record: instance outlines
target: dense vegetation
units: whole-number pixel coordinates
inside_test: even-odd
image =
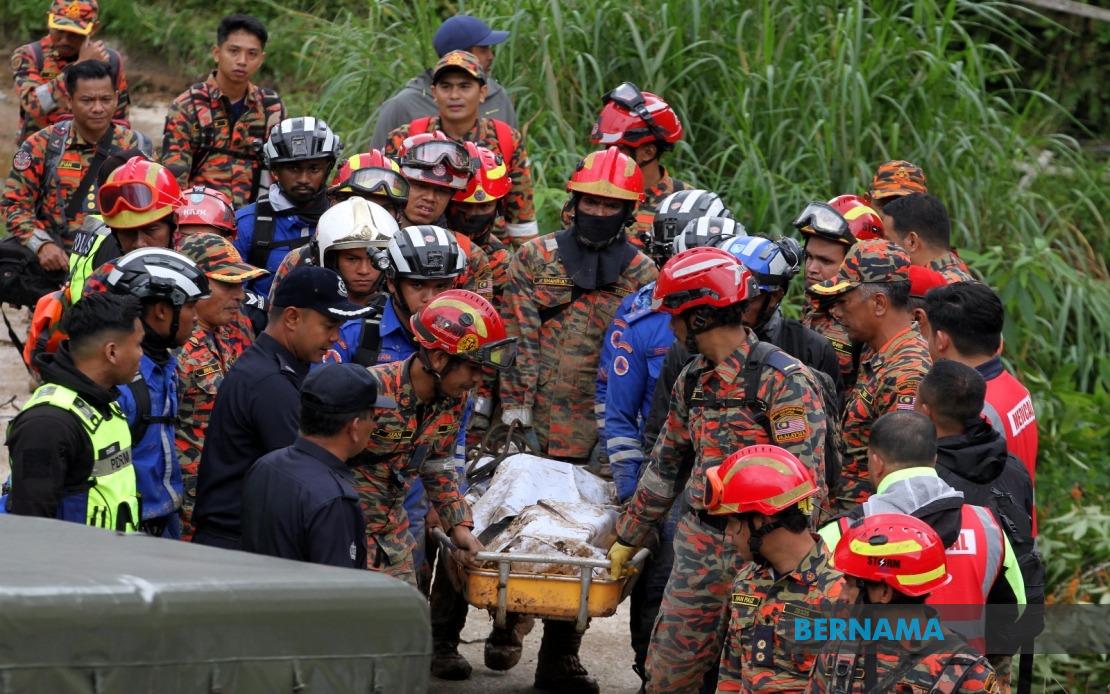
[[[588,145],[587,135],[602,94],[624,78],[664,95],[684,118],[688,136],[666,162],[678,177],[720,191],[752,233],[781,234],[804,201],[864,190],[876,163],[889,158],[908,158],[926,169],[930,188],[948,204],[955,221],[955,241],[971,266],[1002,294],[1008,313],[1005,356],[1034,392],[1041,431],[1038,488],[1043,524],[1056,600],[1110,602],[1107,509],[1110,415],[1110,273],[1105,262],[1110,248],[1110,166],[1079,147],[1076,139],[1107,138],[1104,76],[1110,30],[1071,22],[1085,39],[1015,3],[966,1],[688,0],[667,3],[642,0],[495,0],[455,3],[258,1],[220,5],[267,15],[273,35],[263,81],[281,85],[295,107],[325,116],[354,147],[367,143],[378,105],[405,80],[434,61],[430,39],[442,16],[463,9],[513,31],[513,39],[498,51],[495,73],[512,92],[528,138],[542,223],[554,224],[566,177]],[[103,0],[106,32],[133,49],[146,49],[201,71],[217,15],[202,0],[146,3]],[[1108,661],[1053,660],[1038,671],[1049,682],[1110,682]],[[30,36],[40,25],[44,0],[16,0],[19,33]],[[1014,56],[1037,63],[1026,71]]]

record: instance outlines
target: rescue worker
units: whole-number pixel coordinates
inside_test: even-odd
[[[5,215],[9,232],[34,253],[43,269],[49,272],[65,270],[68,264],[67,254],[72,250],[76,234],[87,214],[97,212],[98,176],[106,156],[129,148],[150,152],[150,143],[144,136],[112,121],[118,96],[107,63],[89,59],[76,64],[62,77],[68,93],[62,98],[73,117],[30,133],[14,156],[4,192]]]
[[[847,601],[865,605],[888,605],[880,615],[919,623],[936,618],[936,612],[922,604],[928,596],[951,581],[950,556],[946,557],[942,541],[934,530],[919,519],[896,513],[883,513],[858,520],[845,532],[833,555],[836,566],[847,579],[842,595]],[[807,694],[913,691],[998,694],[1001,690],[996,676],[987,659],[970,648],[958,634],[942,628],[941,638],[926,641],[878,640],[866,642],[829,640],[817,658],[806,690]]]
[[[469,390],[480,380],[483,367],[508,368],[515,358],[516,340],[507,337],[503,323],[491,305],[476,294],[463,290],[450,290],[436,297],[409,321],[420,348],[405,360],[370,367],[380,397],[396,401],[395,409],[375,408],[371,415],[377,424],[356,464],[356,486],[367,522],[366,537],[369,567],[417,585],[413,554],[414,545],[404,508],[405,488],[419,475],[442,524],[456,547],[456,558],[466,560],[482,547],[471,531],[470,509],[459,490],[459,480],[453,453]]]
[[[805,287],[809,287],[835,277],[850,249],[858,241],[852,230],[852,224],[827,203],[810,202],[791,224],[801,232],[803,240]],[[801,321],[804,326],[823,335],[834,348],[840,367],[840,380],[842,400],[855,384],[861,348],[854,345],[844,326],[832,317],[828,303],[819,297],[807,294],[802,310]]]
[[[916,193],[927,193],[926,177],[922,169],[915,164],[902,160],[892,160],[883,163],[878,167],[868,190],[867,199],[874,210],[880,213],[884,211],[885,205],[899,197]]]
[[[493,30],[479,18],[467,15],[455,15],[444,20],[433,37],[433,46],[438,59],[454,51],[466,51],[477,57],[487,78],[487,93],[481,107],[481,117],[502,120],[514,128],[518,127],[516,113],[508,93],[491,75],[494,58],[494,46],[501,44],[509,37],[509,32]],[[381,105],[371,142],[372,148],[381,149],[386,145],[391,131],[417,118],[435,116],[439,110],[432,94],[432,70],[425,70],[422,74],[408,81],[400,90]]]
[[[208,280],[210,296],[196,303],[197,322],[188,339],[177,354],[178,408],[176,434],[176,444],[181,470],[183,491],[181,511],[182,539],[190,542],[194,531],[192,513],[195,506],[198,468],[218,390],[229,370],[254,340],[249,324],[241,312],[244,296],[243,283],[265,271],[244,263],[228,239],[210,232],[187,235],[177,250],[195,263]]]
[[[835,277],[809,287],[809,292],[826,299],[832,299],[831,316],[844,326],[851,340],[869,347],[871,356],[862,361],[857,382],[847,397],[841,419],[841,429],[846,451],[837,488],[833,490],[836,507],[842,512],[851,510],[875,491],[867,470],[867,449],[871,426],[878,417],[888,412],[913,409],[919,382],[931,365],[927,344],[913,324],[908,305],[910,259],[900,247],[886,240],[876,239],[857,243],[852,248]]]
[[[329,364],[307,375],[301,390],[298,438],[292,445],[266,454],[251,467],[244,479],[242,521],[244,550],[289,559],[347,568],[366,569],[366,524],[354,486],[355,476],[348,462],[362,451],[377,424],[370,414],[377,403],[377,383],[365,368],[352,364]]]
[[[671,177],[661,162],[662,155],[671,150],[684,134],[682,124],[669,104],[651,92],[643,92],[633,83],[625,82],[604,95],[602,108],[591,132],[590,143],[604,147],[615,146],[635,161],[642,173],[644,181],[644,195],[635,212],[632,226],[628,230],[630,241],[638,247],[643,248],[644,237],[652,231],[654,216],[662,201],[673,193],[687,189],[687,184]],[[574,208],[568,203],[563,210],[563,222],[568,225]]]
[[[952,578],[949,584],[932,592],[927,602],[936,605],[953,606],[954,610],[946,615],[951,623],[958,623],[962,635],[984,653],[986,644],[982,613],[969,607],[988,605],[1026,605],[1023,577],[1013,549],[999,522],[988,508],[967,503],[962,493],[940,478],[935,469],[937,446],[935,429],[928,417],[914,411],[887,413],[875,422],[868,451],[868,467],[877,487],[876,493],[855,509],[821,528],[820,535],[830,549],[835,547],[853,522],[862,517],[886,513],[904,513],[921,519],[936,531],[948,556],[948,572]]]
[[[237,235],[234,243],[241,256],[249,263],[273,273],[291,250],[312,242],[318,220],[327,208],[326,184],[328,175],[342,149],[341,142],[324,121],[313,117],[298,117],[283,120],[270,131],[270,135],[262,150],[265,164],[276,180],[257,201],[236,210]],[[268,296],[272,279],[267,275],[248,282],[247,289],[261,296]]]
[[[947,210],[940,200],[926,193],[914,193],[894,199],[885,205],[882,212],[888,238],[905,249],[913,264],[924,266],[939,272],[950,282],[977,281],[970,273],[966,264],[951,247],[951,223]]]
[[[1021,460],[1035,484],[1038,433],[1034,406],[1029,391],[1003,364],[1000,357],[1003,344],[1004,308],[999,296],[985,284],[960,282],[930,291],[925,298],[926,320],[920,325],[933,359],[951,359],[975,368],[986,381],[986,392],[983,412],[994,428],[1005,436],[1008,450]]]
[[[11,481],[2,510],[14,514],[58,519],[121,531],[138,529],[140,513],[136,477],[131,457],[131,438],[126,419],[118,406],[118,386],[130,382],[139,369],[143,331],[138,300],[130,296],[98,295],[76,304],[66,315],[68,338],[56,353],[39,355],[37,365],[43,381],[9,425],[6,442],[11,466]],[[99,494],[88,494],[95,484]]]
[[[337,274],[325,268],[303,267],[291,271],[276,292],[266,329],[229,370],[218,391],[210,419],[198,473],[197,496],[193,517],[196,531],[192,542],[231,549],[241,548],[241,502],[243,477],[252,463],[266,453],[293,444],[298,430],[299,390],[311,363],[319,363],[336,340],[342,322],[370,310],[348,301],[346,290]]]
[[[47,18],[49,32],[47,36],[16,49],[11,58],[11,66],[20,107],[20,126],[17,144],[21,143],[32,134],[66,119],[71,114],[73,92],[64,75],[67,67],[88,62],[103,62],[108,69],[111,90],[117,97],[109,104],[106,100],[100,103],[109,107],[105,118],[116,120],[127,128],[129,97],[120,53],[91,38],[99,26],[99,6],[97,0],[53,0]]]
[[[718,248],[694,248],[674,256],[662,269],[655,289],[654,306],[672,316],[671,325],[677,340],[697,354],[675,382],[668,417],[630,503],[621,514],[616,525],[617,540],[608,552],[615,577],[680,495],[690,508],[677,525],[674,543],[674,564],[654,629],[646,663],[649,692],[697,692],[707,674],[715,682],[721,647],[721,622],[731,581],[744,562],[724,540],[725,521],[704,512],[705,471],[724,461],[730,451],[759,443],[773,443],[787,449],[812,470],[820,489],[824,481],[825,415],[812,377],[799,361],[758,340],[741,320],[748,301],[757,291],[753,277],[734,256]]]
[[[266,190],[270,180],[264,178],[268,164],[264,161],[263,147],[268,135],[286,116],[280,96],[275,91],[255,85],[251,80],[264,61],[268,32],[258,19],[243,13],[224,16],[217,28],[216,43],[211,50],[216,66],[205,81],[193,84],[171,103],[165,122],[162,144],[162,163],[172,170],[182,187],[201,185],[216,189],[230,197],[233,207],[241,208],[257,200]]]
[[[868,240],[878,238],[887,238],[887,234],[882,217],[871,205],[869,200],[865,197],[852,194],[843,194],[830,199],[827,204],[839,213],[848,222],[851,233],[858,240]]]
[[[184,192],[181,206],[176,209],[175,214],[177,238],[180,240],[192,234],[214,233],[226,238],[230,241],[234,241],[237,232],[234,209],[232,208],[230,199],[223,193],[216,189],[202,186],[195,186]]]
[[[646,252],[660,268],[674,253],[675,238],[684,233],[690,221],[704,217],[715,217],[725,219],[734,219],[734,215],[716,193],[707,190],[687,188],[667,195],[657,205],[648,234],[640,239]],[[734,235],[746,235],[746,231],[741,225]]]
[[[384,155],[380,150],[375,149],[370,151],[353,155],[346,159],[340,166],[328,189],[329,200],[334,204],[353,197],[361,197],[384,208],[397,219],[401,219],[408,197],[409,185],[396,161]]]
[[[390,156],[403,155],[408,148],[403,143],[411,136],[442,131],[450,140],[460,143],[472,142],[500,154],[508,169],[511,187],[502,204],[504,227],[496,229],[503,242],[518,246],[539,234],[533,202],[533,182],[528,156],[521,133],[505,122],[481,116],[480,107],[488,92],[485,73],[478,58],[467,51],[452,51],[441,58],[432,72],[431,93],[438,107],[438,115],[418,118],[391,131],[382,152]],[[471,175],[477,171],[478,162],[473,160],[470,167]]]
[[[842,575],[830,566],[830,554],[810,528],[818,488],[809,469],[788,451],[773,445],[754,445],[740,450],[706,473],[704,506],[708,515],[728,518],[724,538],[745,562],[732,584],[727,631],[718,674],[716,692],[765,692],[800,691],[806,686],[817,651],[798,645],[790,632],[795,617],[815,617],[828,613],[830,604],[837,601],[845,585]]]
[[[183,494],[181,470],[174,443],[178,409],[177,362],[173,352],[186,343],[194,328],[197,302],[209,296],[209,286],[206,277],[193,261],[177,252],[161,248],[141,248],[103,266],[90,277],[85,286],[86,297],[92,293],[103,292],[134,295],[144,305],[141,316],[144,332],[139,372],[130,383],[120,386],[119,404],[131,429],[133,462],[142,504],[142,531],[153,536],[181,539],[180,512]]]

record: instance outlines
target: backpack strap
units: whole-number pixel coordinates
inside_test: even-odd
[[[767,413],[769,406],[758,394],[761,377],[767,366],[787,376],[797,372],[800,368],[799,363],[780,349],[768,342],[759,341],[751,349],[742,371],[744,386],[743,404],[755,413],[755,418],[774,441],[773,432]]]
[[[499,148],[506,167],[510,166],[512,160],[515,155],[515,147],[513,137],[513,130],[512,126],[505,122],[497,119],[492,119],[495,130]]]
[[[371,366],[376,364],[380,353],[381,339],[380,327],[384,314],[384,308],[386,299],[383,293],[372,299],[371,304],[374,308],[363,320],[359,341],[352,358],[353,363],[363,366]]]
[[[408,132],[409,136],[426,133],[430,125],[432,116],[424,116],[412,120],[408,125]]]
[[[36,218],[42,221],[52,223],[52,231],[60,236],[66,227],[66,220],[50,220],[45,218],[43,208],[45,194],[53,183],[61,159],[65,152],[72,129],[72,120],[65,120],[56,124],[49,129],[43,167],[43,173],[39,185],[39,189],[43,194],[38,196],[38,200],[36,204]]]
[[[273,241],[275,229],[274,210],[267,196],[264,196],[257,201],[255,222],[251,244],[248,255],[248,262],[258,268],[265,268],[269,254],[273,249],[287,247],[291,249],[302,246],[312,241],[312,236],[301,237],[280,241]]]
[[[155,416],[151,414],[152,402],[149,387],[140,373],[135,379],[128,384],[130,390],[135,401],[137,416],[135,425],[131,429],[133,445],[137,445],[143,438],[147,432],[151,424],[166,424],[175,426],[179,423],[176,417],[164,415]]]

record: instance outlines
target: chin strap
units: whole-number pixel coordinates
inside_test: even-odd
[[[750,515],[747,519],[747,523],[750,535],[748,543],[754,562],[764,566],[771,564],[761,553],[761,548],[764,537],[778,528],[783,527],[781,521],[777,520],[765,524],[758,529],[754,527],[753,519]]]

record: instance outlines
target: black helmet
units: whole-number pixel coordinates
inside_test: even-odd
[[[674,238],[683,231],[691,220],[703,217],[733,218],[733,214],[729,211],[716,193],[699,189],[688,189],[673,193],[664,198],[657,207],[653,223],[649,247],[650,255],[660,264],[672,255]]]
[[[418,280],[455,278],[463,274],[467,267],[467,259],[465,254],[460,248],[452,232],[436,225],[418,225],[403,228],[393,235],[387,247],[389,261],[388,276],[392,279],[414,279]]]
[[[747,235],[744,226],[730,217],[707,216],[690,220],[680,234],[675,236],[672,242],[672,253],[677,254],[692,248],[718,245],[725,238]]]
[[[106,286],[115,293],[128,294],[141,300],[150,299],[167,300],[177,307],[206,298],[210,292],[208,279],[192,260],[177,252],[161,248],[141,248],[127,254],[116,261],[105,279]]]
[[[312,117],[298,117],[284,119],[270,130],[269,138],[263,148],[263,157],[268,168],[281,163],[326,158],[334,162],[341,152],[343,147],[338,137],[323,120]]]

